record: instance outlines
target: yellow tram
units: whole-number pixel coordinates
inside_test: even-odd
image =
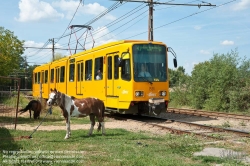
[[[42,96],[42,98],[47,99],[51,88],[56,89],[66,94],[77,98],[94,97],[104,100],[106,111],[127,114],[158,114],[162,111],[166,111],[168,105],[169,97],[168,59],[168,52],[170,48],[161,42],[151,41],[129,40],[123,40],[102,45],[89,50],[83,51],[50,63],[36,67],[33,72],[33,96],[38,97]],[[175,57],[174,62],[176,68],[177,62]]]

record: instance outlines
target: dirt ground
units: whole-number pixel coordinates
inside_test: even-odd
[[[219,119],[211,118],[201,117],[186,115],[175,114],[169,113],[163,113],[165,114],[160,114],[160,117],[164,117],[164,118],[180,120],[194,123],[210,125],[221,127],[227,127],[233,129],[248,131],[250,132],[250,122],[248,121],[236,120],[232,119],[218,118]],[[120,128],[130,131],[134,132],[138,132],[142,131],[151,133],[156,134],[165,134],[160,131],[160,129],[147,125],[128,120],[128,121],[117,120],[108,118],[108,119],[105,123],[105,128],[109,129]],[[58,126],[53,126],[41,125],[38,130],[65,130],[66,128],[64,120],[62,120],[62,125]],[[71,130],[85,129],[89,129],[90,128],[90,124],[77,124],[71,123]],[[32,130],[36,127],[28,125],[21,124],[17,124],[17,130]],[[29,113],[27,112],[25,114],[20,115],[23,116],[29,117]],[[97,128],[97,124],[96,123],[95,128]]]

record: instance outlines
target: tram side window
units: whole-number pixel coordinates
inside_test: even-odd
[[[45,75],[44,82],[47,83],[48,83],[48,70],[45,71]]]
[[[118,60],[119,56],[117,55],[115,55],[114,58],[114,79],[119,79],[119,61]]]
[[[121,74],[122,79],[125,80],[130,81],[131,79],[131,69],[130,58],[128,53],[124,53],[123,52],[122,57],[124,57],[122,61]]]
[[[85,80],[92,80],[92,60],[87,60],[85,63]]]
[[[84,65],[82,61],[81,63],[78,63],[77,66],[77,81],[83,81],[83,69]]]
[[[81,81],[83,81],[83,75],[84,63],[82,62],[80,66],[81,66],[81,72],[80,73],[81,77]]]
[[[74,80],[75,73],[74,75],[75,71],[75,64],[70,64],[69,70],[70,68],[69,75],[69,81],[71,82],[75,81]]]
[[[37,79],[37,83],[40,84],[40,72],[38,72]]]
[[[99,58],[95,58],[95,80],[102,80],[103,78],[103,57],[97,57]]]
[[[35,73],[34,79],[34,83],[38,84],[36,83],[38,83],[37,78],[37,73]]]
[[[56,83],[60,82],[59,81],[59,78],[60,68],[57,68],[56,71]]]
[[[50,75],[51,73],[50,78],[50,82],[53,83],[54,81],[54,69],[51,69],[51,71]]]
[[[41,82],[44,83],[44,70],[42,73],[42,77]]]
[[[61,67],[60,76],[60,82],[64,82],[65,74],[65,66],[63,66]]]
[[[108,59],[108,80],[112,79],[112,56],[109,56]]]
[[[131,80],[131,76],[130,63],[129,59],[125,59],[127,60],[123,60],[122,63],[123,63],[122,66],[122,70],[121,73],[122,71],[121,75],[123,80],[131,81],[129,80]]]

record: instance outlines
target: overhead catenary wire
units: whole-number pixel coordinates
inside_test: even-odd
[[[92,23],[98,20],[105,15],[111,11],[117,8],[122,5],[124,5],[117,2],[116,1],[113,5],[106,10],[99,14],[99,15],[88,22],[86,23],[88,24]],[[61,38],[71,35],[71,33],[66,35],[64,35],[68,29],[68,28],[72,21],[80,5],[81,1],[80,2],[75,12],[75,13],[72,18],[68,26],[61,37],[57,38],[54,38],[58,40],[54,43],[56,44]],[[78,31],[77,29],[76,32]]]
[[[34,56],[40,52],[45,49],[45,47],[49,44],[47,43],[51,41],[49,40],[48,40],[41,49],[32,55],[28,56],[29,57]],[[77,8],[76,9],[76,10],[69,24],[70,25],[74,18],[76,13],[77,13],[79,7],[80,7],[82,0],[80,0]],[[62,36],[64,35],[68,28],[69,27],[67,27]],[[60,39],[62,38],[58,38],[57,43]],[[83,0],[83,4],[84,4],[84,0]],[[28,48],[27,46],[26,48]],[[52,49],[51,47],[50,49]],[[46,53],[47,55],[47,52]]]
[[[71,23],[73,20],[75,16],[75,15],[77,12],[81,4],[82,0],[80,0],[80,1],[77,8],[76,9],[75,14],[74,12],[73,16],[70,21],[64,32],[61,36],[62,37],[57,38],[57,41],[54,43],[56,43],[62,38],[63,38],[64,35],[68,29],[71,24]],[[84,1],[83,0],[83,2],[84,2]]]
[[[142,4],[144,5],[139,5],[139,6],[133,9],[125,14],[121,16],[115,20],[100,28],[96,30],[91,34],[96,35],[99,33],[103,31],[107,28],[112,26],[118,23],[119,22],[123,21],[127,18],[140,11],[146,7],[148,5]],[[128,21],[122,24],[123,25],[124,25],[137,18],[142,14],[147,12],[149,10],[147,9],[145,10],[141,13],[138,14],[134,17]],[[122,27],[121,25],[120,27],[119,27],[114,30],[112,30],[112,31],[97,38],[94,38],[97,40],[105,36],[118,29]],[[73,42],[70,43],[72,44],[77,43],[75,42],[77,41],[73,41]],[[67,44],[62,44],[62,46],[66,45]],[[136,8],[141,7],[138,9]],[[87,38],[89,38],[88,36]],[[135,10],[136,9],[138,10]]]
[[[84,24],[85,25],[90,25],[98,20],[113,10],[117,8],[122,5],[124,5],[117,2],[114,3],[114,4],[107,9],[102,12],[97,16],[91,20]],[[61,38],[66,37],[71,35],[72,34],[71,32],[67,34],[60,37]],[[79,28],[74,31],[77,32],[81,30],[81,28]]]
[[[232,1],[227,2],[220,5],[218,5],[215,7],[214,7],[207,9],[197,12],[193,13],[189,15],[176,20],[168,23],[166,24],[164,24],[153,29],[156,30],[163,27],[174,23],[188,18],[201,13],[211,10],[215,8],[222,7],[220,6],[226,5],[235,1],[236,0],[232,0]],[[143,34],[148,32],[146,31],[139,33],[128,37],[124,39],[134,38],[133,37]],[[134,24],[132,24],[132,25],[126,28],[127,29],[130,27],[134,26]],[[112,25],[111,23],[108,24]],[[119,34],[122,33],[121,31]]]
[[[233,2],[234,1],[236,0],[232,0],[232,1],[227,2],[217,6],[215,6],[211,8],[203,10],[199,12],[196,12],[184,17],[168,23],[157,27],[152,29],[155,30],[160,28],[174,23],[180,21],[184,19],[188,19],[186,18],[191,17],[197,14],[199,14],[213,9],[216,8],[226,5]],[[128,39],[132,38],[136,36],[138,36],[142,34],[146,33],[149,31],[146,31],[139,33],[129,37],[123,39]],[[99,38],[103,37],[111,33],[112,32],[114,31],[112,31],[108,33],[103,35],[100,37]],[[133,26],[135,24],[133,24],[125,29],[129,29],[128,28]],[[121,31],[119,34],[122,33]],[[120,27],[122,27],[121,25]]]
[[[46,43],[45,42],[43,46],[38,49],[40,50],[36,50],[36,52],[31,54],[31,55],[26,56],[29,57],[30,57],[34,56],[39,53],[44,49],[45,49],[45,48],[50,42],[48,39]],[[23,46],[23,48],[28,48],[30,47]]]
[[[237,0],[231,0],[231,1],[215,6],[212,7],[208,9],[202,10],[203,11],[193,13],[189,15],[176,20],[170,22],[166,24],[164,24],[155,28],[152,29],[155,30],[163,27],[174,23],[188,18],[201,13],[206,12],[213,9],[226,5],[235,1]],[[149,31],[146,31],[139,33],[129,37],[123,39],[127,39],[132,38],[136,36],[138,36],[142,34],[146,33]]]

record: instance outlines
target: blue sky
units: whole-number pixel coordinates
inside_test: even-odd
[[[0,0],[0,26],[13,32],[20,40],[24,40],[26,47],[51,48],[51,42],[48,40],[53,38],[56,42],[55,48],[60,48],[54,51],[65,55],[70,55],[69,51],[61,50],[68,48],[69,38],[70,40],[70,48],[75,48],[75,36],[66,36],[72,31],[67,27],[70,25],[84,25],[92,20],[96,18],[116,4],[117,7],[90,24],[93,28],[91,32],[95,41],[95,46],[114,41],[126,39],[131,39],[148,40],[148,7],[146,3],[124,2],[118,5],[116,1],[102,0],[83,0],[80,4],[80,0]],[[237,49],[240,56],[250,58],[250,0],[207,0],[206,2],[218,6],[216,7],[206,7],[182,6],[154,5],[154,40],[163,42],[174,49],[177,55],[178,66],[183,66],[188,74],[190,74],[194,65],[212,58],[214,53],[227,53],[233,50]],[[53,52],[49,49],[40,50],[31,48],[26,50],[23,56],[26,56],[29,64],[41,64],[51,61]],[[158,0],[158,2],[202,4],[202,1],[196,0],[185,1],[183,0],[174,0],[170,1]],[[80,43],[83,44],[85,39],[86,33],[84,29],[76,33],[78,38],[83,34]],[[89,32],[86,41],[86,49],[91,48],[93,42]],[[172,61],[173,56],[169,54],[169,67],[174,69]]]

